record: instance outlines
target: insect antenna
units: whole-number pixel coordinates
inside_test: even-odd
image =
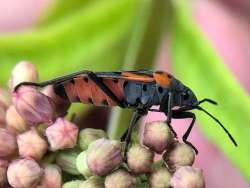
[[[207,111],[206,110],[199,106],[197,106],[196,109],[197,109],[204,112],[205,113],[218,123],[221,127],[227,134],[228,136],[235,146],[238,146],[236,142],[232,136],[229,132],[218,119],[211,114]]]
[[[211,99],[205,98],[203,99],[202,100],[198,102],[198,105],[202,103],[207,102],[211,104],[215,105],[219,104],[217,102]]]

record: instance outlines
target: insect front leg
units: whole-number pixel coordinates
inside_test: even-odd
[[[136,124],[141,117],[147,113],[143,110],[136,109],[133,113],[129,126],[126,132],[125,133],[122,137],[125,137],[125,139],[123,138],[125,142],[124,155],[124,159],[126,162],[127,158],[127,154],[128,148],[130,144],[131,140],[131,135],[134,128]]]
[[[178,119],[191,118],[192,120],[188,128],[182,138],[184,143],[185,143],[194,149],[195,153],[198,154],[198,150],[193,145],[191,142],[187,141],[188,137],[189,136],[192,129],[194,125],[196,118],[195,114],[191,112],[177,111],[173,111],[172,117],[176,119]]]
[[[165,111],[164,106],[166,103],[167,101],[167,112],[165,112],[165,113],[167,117],[167,118],[166,122],[168,126],[173,134],[175,138],[177,138],[177,134],[174,130],[171,124],[172,116],[173,99],[173,93],[171,92],[169,92],[168,96],[163,99],[163,107],[160,107],[161,112],[162,111]]]

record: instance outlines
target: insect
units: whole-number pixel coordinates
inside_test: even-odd
[[[185,143],[192,147],[197,154],[198,150],[187,140],[194,125],[196,118],[195,114],[191,110],[196,109],[205,113],[217,122],[220,127],[224,130],[235,146],[238,145],[232,136],[219,120],[199,105],[206,102],[216,105],[216,102],[208,98],[198,101],[194,93],[180,81],[167,72],[159,71],[137,70],[139,71],[102,72],[82,71],[40,83],[24,82],[16,86],[15,91],[22,85],[27,85],[39,87],[44,87],[48,85],[52,85],[56,94],[61,97],[72,102],[79,102],[91,104],[98,106],[118,106],[122,108],[130,108],[134,109],[133,115],[127,130],[121,138],[122,141],[125,141],[125,156],[131,141],[131,133],[137,122],[140,118],[148,113],[148,111],[163,112],[167,117],[166,122],[175,136],[177,135],[171,125],[171,119],[178,119],[191,118],[192,120],[182,138],[184,143]],[[151,108],[154,106],[159,106],[159,109]]]

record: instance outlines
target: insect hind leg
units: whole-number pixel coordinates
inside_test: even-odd
[[[189,136],[192,129],[194,125],[196,118],[195,114],[191,112],[175,111],[173,111],[172,117],[176,119],[180,119],[191,118],[192,120],[188,128],[184,134],[182,138],[184,143],[188,145],[193,148],[196,154],[198,154],[198,150],[196,148],[191,142],[187,141],[188,137]]]

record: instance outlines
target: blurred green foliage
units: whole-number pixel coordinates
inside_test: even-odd
[[[172,63],[176,76],[193,89],[199,98],[209,97],[218,101],[221,106],[215,107],[206,105],[206,108],[221,119],[239,143],[239,148],[234,148],[224,133],[219,129],[215,128],[215,123],[206,116],[199,114],[198,119],[205,134],[214,141],[234,163],[239,167],[246,177],[250,180],[250,143],[249,139],[250,121],[250,99],[224,65],[209,43],[202,35],[192,20],[188,5],[185,1],[175,1],[172,8],[170,1],[160,0],[125,0],[121,1],[113,0],[100,1],[96,0],[57,0],[54,6],[48,12],[46,17],[33,29],[23,33],[5,34],[0,34],[0,63],[1,67],[0,84],[6,83],[12,67],[20,60],[30,60],[38,67],[42,80],[53,78],[60,75],[83,69],[98,71],[110,71],[120,69],[147,69],[152,67],[162,35],[169,27],[172,35],[171,51]],[[109,134],[114,138],[118,138],[127,127],[130,117],[130,111],[122,112],[115,108],[112,112],[109,128]]]
[[[136,14],[141,2],[132,0],[117,1],[115,0],[110,0],[106,1],[94,1],[85,5],[85,2],[74,11],[69,11],[67,7],[64,15],[63,12],[63,6],[60,10],[56,9],[58,14],[51,14],[48,22],[43,23],[33,30],[28,32],[5,35],[0,35],[0,49],[1,71],[0,80],[2,84],[7,79],[11,69],[16,62],[24,59],[32,61],[38,68],[41,75],[41,79],[43,80],[67,73],[82,69],[95,70],[115,70],[121,68],[126,51],[131,32],[135,23]],[[70,1],[72,5],[75,1]],[[57,15],[61,17],[59,19]]]

